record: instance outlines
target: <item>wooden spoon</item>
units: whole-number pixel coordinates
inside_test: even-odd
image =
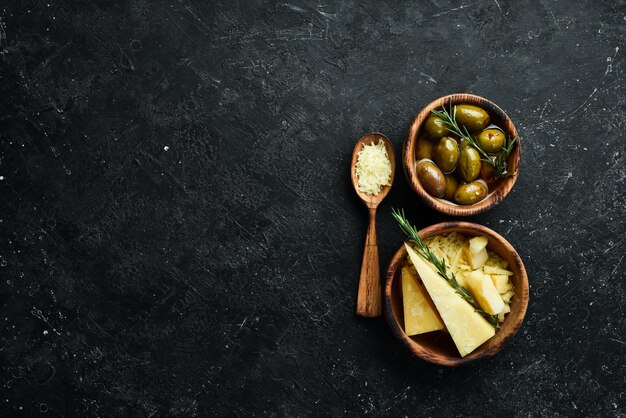
[[[368,317],[376,317],[382,315],[382,299],[380,279],[380,269],[376,233],[376,210],[381,201],[386,197],[393,183],[395,172],[395,155],[392,143],[385,135],[376,132],[366,134],[357,141],[353,151],[351,165],[351,177],[353,186],[357,194],[369,209],[369,224],[360,274],[356,313],[361,316]],[[356,165],[359,153],[365,145],[376,144],[381,140],[384,142],[391,165],[391,173],[390,184],[382,187],[381,191],[374,197],[358,190],[358,179],[356,175]]]

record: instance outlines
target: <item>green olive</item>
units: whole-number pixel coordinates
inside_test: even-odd
[[[446,181],[445,191],[443,197],[448,200],[450,201],[454,201],[454,194],[458,186],[458,181],[456,177],[452,174],[447,174],[445,175]]]
[[[426,120],[424,127],[426,131],[431,137],[436,139],[444,136],[447,132],[447,126],[442,119],[434,115],[430,115]]]
[[[456,167],[459,155],[459,148],[457,143],[452,137],[442,137],[433,151],[433,159],[434,161],[444,173],[452,172]]]
[[[464,181],[470,182],[478,178],[480,174],[481,166],[481,160],[479,152],[475,148],[471,147],[464,147],[460,152],[458,163],[459,172]]]
[[[456,110],[456,121],[466,127],[470,131],[477,131],[485,129],[490,124],[490,118],[488,113],[480,107],[465,104],[455,106]]]
[[[458,187],[454,195],[454,200],[458,203],[464,205],[468,205],[476,203],[483,199],[487,195],[488,189],[487,184],[480,180],[469,183],[463,184]]]
[[[490,128],[482,131],[478,136],[478,141],[481,146],[486,152],[493,153],[498,152],[503,146],[505,142],[505,137],[504,133],[500,130],[496,128]]]
[[[446,186],[446,178],[439,168],[431,160],[425,159],[418,162],[416,169],[418,178],[423,188],[431,195],[435,197],[440,197],[444,194]]]
[[[494,177],[494,167],[491,165],[487,163],[483,164],[482,163],[481,174],[481,179],[485,181],[488,186],[490,187],[495,184],[496,180]]]
[[[430,139],[424,136],[420,136],[417,141],[416,146],[415,155],[417,160],[426,159],[432,159],[432,151],[434,146],[434,142]]]

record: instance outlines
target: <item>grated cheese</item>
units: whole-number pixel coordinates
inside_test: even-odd
[[[383,185],[389,185],[391,177],[391,165],[386,148],[382,140],[375,144],[364,145],[363,149],[359,152],[355,170],[358,180],[357,186],[360,191],[369,195],[377,195],[381,190]]]

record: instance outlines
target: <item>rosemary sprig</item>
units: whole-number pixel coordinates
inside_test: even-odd
[[[498,328],[499,324],[497,315],[491,315],[479,308],[469,292],[459,284],[453,272],[448,272],[445,261],[438,258],[427,246],[420,237],[415,227],[411,225],[405,216],[403,210],[398,210],[392,209],[392,215],[396,220],[403,231],[408,237],[410,241],[414,243],[418,254],[427,261],[431,262],[438,271],[439,275],[451,285],[455,291],[475,309],[475,311],[485,318],[494,328]]]
[[[511,140],[510,141],[507,135],[505,143],[502,149],[495,155],[496,163],[494,167],[494,178],[507,177],[513,174],[507,173],[507,159],[513,148],[514,143],[517,141],[518,137],[516,137]]]
[[[442,110],[431,110],[431,113],[442,119],[444,123],[448,126],[448,130],[463,139],[468,141],[472,147],[476,148],[481,156],[481,160],[490,165],[494,168],[494,178],[498,178],[511,176],[512,174],[507,172],[507,159],[513,148],[514,143],[517,141],[518,137],[511,139],[507,136],[504,145],[501,150],[497,152],[494,156],[490,156],[471,135],[464,125],[462,130],[456,121],[456,107],[451,104],[449,110],[442,106]]]

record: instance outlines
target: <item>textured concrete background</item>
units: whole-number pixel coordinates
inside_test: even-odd
[[[624,75],[626,4],[622,1],[432,1],[409,4],[388,1],[304,2],[107,1],[3,0],[0,15],[0,416],[363,416],[626,416],[625,168],[626,90]],[[514,190],[498,208],[470,220],[495,228],[517,248],[527,266],[532,287],[527,320],[513,342],[492,359],[464,368],[444,369],[413,358],[393,337],[384,319],[366,320],[353,315],[367,213],[352,191],[347,170],[353,143],[364,133],[374,129],[389,135],[398,150],[413,116],[429,101],[454,91],[484,95],[505,109],[519,128],[523,144],[522,174]],[[390,195],[379,211],[379,241],[383,268],[404,238],[390,216],[390,207],[403,207],[420,228],[447,218],[424,208],[399,174]]]

